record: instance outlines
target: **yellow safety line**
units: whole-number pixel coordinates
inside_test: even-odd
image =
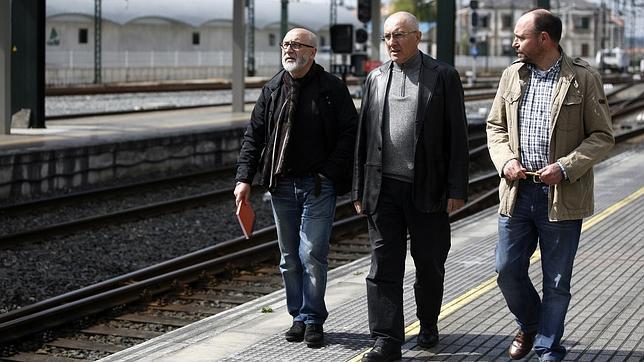
[[[496,284],[496,275],[441,307],[441,311],[438,319],[439,321],[454,313],[469,303],[475,300],[487,292],[495,288]],[[582,233],[617,211],[643,195],[644,195],[644,186],[637,191],[585,221],[582,226]],[[406,342],[413,338],[418,334],[420,327],[420,322],[416,321],[405,328],[405,338]],[[359,362],[362,358],[363,354],[370,350],[371,346],[350,359],[348,362]],[[537,250],[530,259],[530,265],[540,260],[540,252]]]

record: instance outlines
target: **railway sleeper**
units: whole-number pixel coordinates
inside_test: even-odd
[[[82,333],[89,334],[93,334],[114,336],[123,337],[143,339],[145,340],[154,338],[164,334],[163,332],[144,330],[125,328],[117,328],[105,325],[97,325],[81,330]]]

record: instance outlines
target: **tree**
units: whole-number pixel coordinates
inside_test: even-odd
[[[436,21],[436,11],[437,13],[436,5],[437,1],[419,0],[393,0],[391,3],[392,12],[405,11],[415,15],[419,22],[432,22]]]

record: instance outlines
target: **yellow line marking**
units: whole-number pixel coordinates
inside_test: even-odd
[[[496,275],[441,307],[441,311],[438,320],[440,321],[481,296],[496,287]],[[609,207],[598,214],[586,220],[582,226],[582,233],[603,220],[620,209],[644,195],[644,186],[637,191]],[[405,328],[405,342],[407,342],[418,334],[420,327],[420,322],[416,321]],[[350,359],[348,362],[357,362],[361,361],[363,354],[369,351],[371,346]],[[540,260],[540,252],[537,250],[532,256],[530,260],[530,265]]]

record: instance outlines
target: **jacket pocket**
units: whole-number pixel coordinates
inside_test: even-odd
[[[507,90],[507,91],[503,93],[502,97],[506,103],[511,104],[517,102],[518,102],[519,99],[521,95],[522,94],[518,91],[514,90]]]
[[[556,195],[555,200],[557,202],[562,206],[565,213],[578,212],[591,209],[593,202],[593,193],[592,178],[587,174],[580,178],[577,182],[571,183],[561,183],[560,192]]]
[[[382,177],[381,174],[381,164],[367,163],[364,166],[363,194],[361,195],[363,210],[368,213],[375,211],[378,196],[380,189]]]
[[[563,131],[572,131],[579,130],[581,126],[582,114],[581,115],[583,96],[577,93],[573,93],[571,94],[567,94],[562,103],[561,109],[557,121],[557,128]]]

